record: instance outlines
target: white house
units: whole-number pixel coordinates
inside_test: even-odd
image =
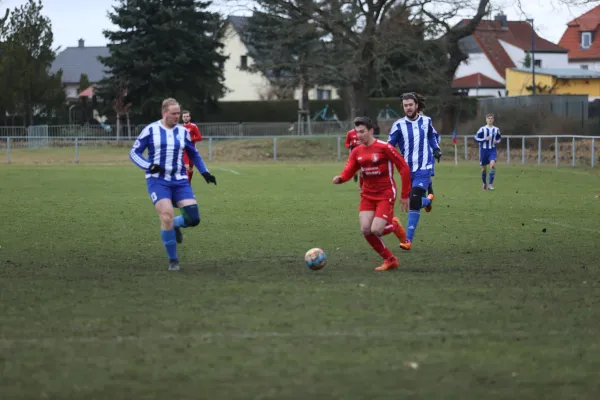
[[[563,68],[568,67],[568,50],[542,38],[532,31],[532,26],[526,21],[508,21],[506,15],[500,14],[492,20],[482,20],[473,34],[461,40],[461,48],[468,54],[469,58],[458,66],[452,85],[456,90],[470,96],[490,96],[497,97],[506,95],[505,84],[505,72],[507,68],[524,67],[526,59],[532,47],[532,38],[534,43],[535,65],[540,68]],[[466,24],[469,20],[463,20],[460,24]]]
[[[248,45],[244,42],[242,33],[248,22],[248,17],[238,16],[228,16],[223,42],[223,54],[229,57],[224,64],[224,83],[228,90],[224,97],[219,101],[253,101],[273,99],[273,87],[267,76],[261,73],[252,73],[247,69],[252,65],[253,61],[249,54]],[[319,86],[310,88],[309,95],[309,100],[326,100],[339,98],[337,91],[333,86]],[[294,99],[298,100],[300,96],[300,89],[295,89],[294,94]]]

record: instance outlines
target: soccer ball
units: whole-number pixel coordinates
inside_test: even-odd
[[[327,257],[325,253],[322,249],[318,248],[312,248],[306,252],[304,259],[306,264],[310,269],[315,270],[319,270],[325,267],[327,263]]]

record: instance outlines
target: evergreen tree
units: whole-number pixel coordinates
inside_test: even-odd
[[[109,41],[110,56],[101,58],[102,63],[106,66],[109,77],[102,84],[102,97],[112,104],[122,91],[122,83],[127,82],[125,103],[132,103],[132,112],[142,116],[146,119],[154,119],[159,111],[161,101],[166,97],[175,97],[185,108],[190,108],[196,113],[201,114],[204,104],[216,102],[224,93],[222,65],[226,58],[218,52],[223,47],[220,40],[222,23],[219,14],[207,11],[210,2],[191,0],[120,0],[109,14],[110,21],[119,28],[114,31],[104,31],[104,35]]]
[[[34,124],[34,117],[46,118],[51,117],[60,109],[64,107],[65,95],[61,80],[62,72],[51,74],[47,72],[55,58],[55,53],[52,47],[53,43],[53,35],[50,19],[41,14],[43,8],[41,0],[30,0],[25,4],[12,10],[2,25],[0,31],[0,40],[2,44],[2,53],[0,69],[2,76],[0,80],[0,90],[2,94],[2,108],[14,115],[21,115],[25,124]]]

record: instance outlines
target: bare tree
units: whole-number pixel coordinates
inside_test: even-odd
[[[431,57],[419,61],[419,57],[426,58],[427,52],[419,51],[428,39],[433,41],[437,47],[445,49],[450,56],[448,62],[439,59],[437,71],[423,70],[423,76],[430,73],[446,77],[445,82],[449,92],[454,73],[460,64],[468,56],[459,49],[458,42],[463,38],[472,34],[487,10],[490,0],[307,0],[303,1],[269,0],[270,5],[276,3],[279,10],[289,15],[299,15],[314,25],[321,34],[322,57],[312,57],[303,64],[308,68],[316,68],[333,83],[342,88],[343,95],[350,109],[350,115],[363,115],[376,116],[369,103],[369,97],[380,92],[382,82],[398,84],[397,80],[406,80],[398,70],[398,65],[392,66],[387,61],[395,55],[408,53],[416,63],[431,66]],[[399,10],[406,22],[395,27],[387,22],[394,18],[392,10]],[[449,21],[461,15],[468,19],[469,23],[452,26]],[[415,35],[420,29],[423,34]],[[438,73],[441,68],[444,74]]]

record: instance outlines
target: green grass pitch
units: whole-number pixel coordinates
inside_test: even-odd
[[[600,399],[600,208],[598,171],[498,165],[495,192],[482,192],[477,164],[454,165],[449,161],[436,165],[434,210],[429,214],[423,212],[412,252],[401,252],[392,234],[384,239],[401,261],[401,269],[390,272],[372,271],[381,261],[360,234],[357,213],[359,195],[354,181],[335,187],[330,181],[344,163],[210,163],[219,186],[207,185],[197,173],[193,185],[201,207],[201,225],[184,231],[184,243],[180,247],[181,273],[168,272],[158,221],[145,188],[143,173],[132,165],[1,165],[0,206],[2,223],[0,245],[0,398],[13,399],[498,399]],[[303,263],[304,252],[314,246],[326,250],[329,264],[321,271],[310,271]]]

